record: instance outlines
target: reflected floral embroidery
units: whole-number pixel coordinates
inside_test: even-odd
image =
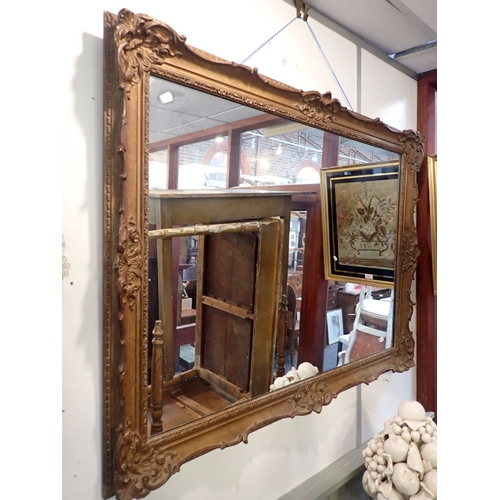
[[[338,228],[339,236],[339,256],[341,264],[350,264],[365,262],[376,267],[392,267],[395,256],[395,245],[397,222],[397,191],[398,179],[363,183],[360,188],[355,184],[348,184],[338,188],[337,195]]]

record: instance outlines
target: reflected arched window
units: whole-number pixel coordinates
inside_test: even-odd
[[[300,162],[295,171],[294,175],[296,183],[320,183],[320,169],[319,165],[315,162],[311,160],[306,160],[301,162]]]

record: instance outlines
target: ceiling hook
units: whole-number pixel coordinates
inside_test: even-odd
[[[304,2],[300,0],[294,0],[296,8],[297,14],[297,18],[299,18],[303,17],[304,22],[305,21],[307,21],[308,17],[308,12],[310,8],[310,6]],[[301,9],[303,11],[303,15],[302,17]]]

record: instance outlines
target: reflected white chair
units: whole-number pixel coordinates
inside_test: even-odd
[[[371,291],[371,287],[361,286],[360,299],[356,309],[356,316],[353,325],[352,331],[347,335],[341,336],[340,343],[347,344],[347,348],[338,354],[339,357],[337,366],[339,366],[383,350],[392,346],[393,330],[393,290],[391,290],[391,295],[386,299],[377,300],[372,298]]]

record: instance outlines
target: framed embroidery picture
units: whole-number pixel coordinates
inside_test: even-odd
[[[393,282],[396,258],[398,218],[399,184],[399,160],[389,162],[375,163],[344,167],[327,168],[321,171],[321,193],[325,271],[326,279],[339,281],[386,285]]]

